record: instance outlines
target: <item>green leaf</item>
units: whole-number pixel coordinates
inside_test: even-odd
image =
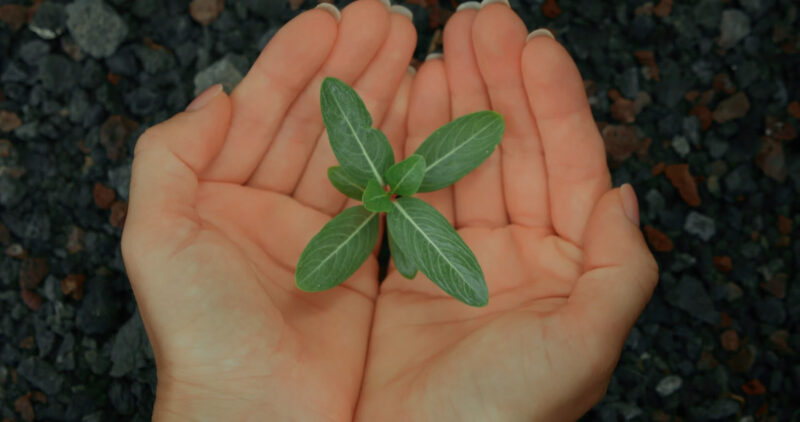
[[[318,234],[313,237],[301,255],[296,268],[295,275],[297,287],[304,291],[312,292],[321,291],[337,286],[349,278],[362,264],[370,254],[378,240],[379,224],[379,214],[370,212],[359,205],[346,209],[326,224]]]
[[[390,212],[393,208],[393,204],[388,194],[380,184],[374,180],[370,180],[367,185],[362,198],[363,206],[368,210],[374,212]]]
[[[490,156],[500,142],[504,132],[505,126],[503,118],[500,114],[492,111],[480,111],[459,118],[441,127],[431,134],[419,147],[414,153],[424,157],[427,164],[426,173],[418,192],[424,192],[434,191],[451,185],[476,168]]]
[[[385,171],[394,164],[394,158],[391,146],[384,134],[377,129],[371,128],[372,120],[363,102],[355,91],[347,85],[337,79],[328,77],[322,83],[320,100],[323,120],[327,130],[331,147],[340,164],[360,186],[366,186],[369,180],[377,180],[381,185],[385,184],[383,178]]]
[[[396,164],[388,169],[385,175],[388,183],[392,188],[392,193],[404,196],[410,196],[416,193],[425,175],[426,165],[424,157],[415,154]]]
[[[391,235],[387,237],[389,240],[390,254],[396,268],[401,275],[408,279],[412,279],[416,276],[418,269],[411,259],[411,257],[406,254],[399,248]]]
[[[407,254],[424,274],[447,293],[470,306],[484,306],[488,304],[488,291],[483,274],[476,257],[454,229],[443,216],[430,205],[417,198],[405,197],[394,201],[395,210],[387,216],[389,233],[401,251]]]
[[[328,169],[328,177],[333,186],[342,193],[349,197],[360,201],[362,199],[365,188],[357,183],[341,166],[333,166]]]

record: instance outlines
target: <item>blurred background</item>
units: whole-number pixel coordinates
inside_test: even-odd
[[[640,197],[642,225],[662,273],[655,296],[631,333],[604,400],[583,419],[590,421],[800,421],[800,240],[800,141],[796,140],[800,116],[800,29],[797,0],[714,0],[686,1],[510,0],[529,28],[548,27],[576,59],[606,145],[615,184],[632,183]],[[184,109],[196,93],[217,82],[232,90],[274,33],[291,18],[317,4],[317,0],[0,0],[0,421],[149,421],[156,379],[152,355],[127,279],[118,246],[125,220],[133,145],[141,131]],[[458,4],[455,0],[396,1],[411,9],[420,36],[414,64],[441,47],[442,27]]]

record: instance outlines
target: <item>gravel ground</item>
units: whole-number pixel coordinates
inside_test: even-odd
[[[607,145],[615,184],[632,182],[640,196],[642,224],[661,267],[661,281],[652,300],[629,337],[607,396],[584,420],[699,420],[792,421],[800,419],[800,273],[800,229],[800,147],[796,132],[800,119],[800,32],[796,0],[716,0],[684,1],[510,0],[529,28],[550,27],[578,61],[597,120]],[[127,206],[132,145],[144,129],[183,109],[196,93],[217,81],[233,88],[265,44],[281,25],[317,1],[228,0],[220,14],[215,0],[190,10],[190,0],[104,0],[40,1],[0,0],[0,247],[0,419],[4,421],[57,420],[74,421],[149,420],[156,379],[152,356],[125,273],[118,246]],[[440,47],[441,27],[454,8],[453,0],[416,0],[403,3],[413,11],[420,36],[417,60]]]

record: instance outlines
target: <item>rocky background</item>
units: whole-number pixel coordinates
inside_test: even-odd
[[[723,420],[754,421],[794,421],[800,419],[800,274],[800,229],[800,147],[796,129],[800,123],[800,43],[797,0],[619,0],[510,0],[529,28],[550,27],[578,61],[598,123],[607,145],[615,183],[632,182],[640,196],[642,225],[661,266],[661,280],[654,298],[631,333],[606,397],[584,420],[618,421]],[[118,245],[126,215],[132,146],[141,131],[183,109],[195,94],[217,81],[233,88],[278,27],[318,0],[96,0],[52,1],[0,0],[0,359],[0,417],[2,421],[62,420],[66,421],[149,420],[156,380],[152,356],[125,273]],[[441,28],[456,6],[456,0],[408,0],[420,37],[416,60],[441,47]]]

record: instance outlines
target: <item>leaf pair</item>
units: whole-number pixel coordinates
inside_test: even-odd
[[[408,279],[414,278],[419,270],[447,293],[470,306],[485,306],[488,302],[488,291],[482,271],[474,255],[455,230],[439,212],[423,201],[410,196],[418,192],[429,192],[449,186],[477,167],[490,156],[502,138],[505,126],[501,115],[490,111],[477,112],[457,119],[438,129],[425,140],[415,153],[395,165],[391,146],[383,133],[371,127],[372,119],[357,93],[345,84],[333,78],[326,78],[321,89],[322,114],[332,148],[341,166],[328,169],[328,177],[336,188],[349,197],[362,201],[363,205],[348,208],[334,218],[311,240],[301,256],[296,269],[296,284],[304,291],[319,291],[334,287],[349,278],[367,258],[377,242],[379,227],[379,213],[386,212],[391,255],[399,272]]]

